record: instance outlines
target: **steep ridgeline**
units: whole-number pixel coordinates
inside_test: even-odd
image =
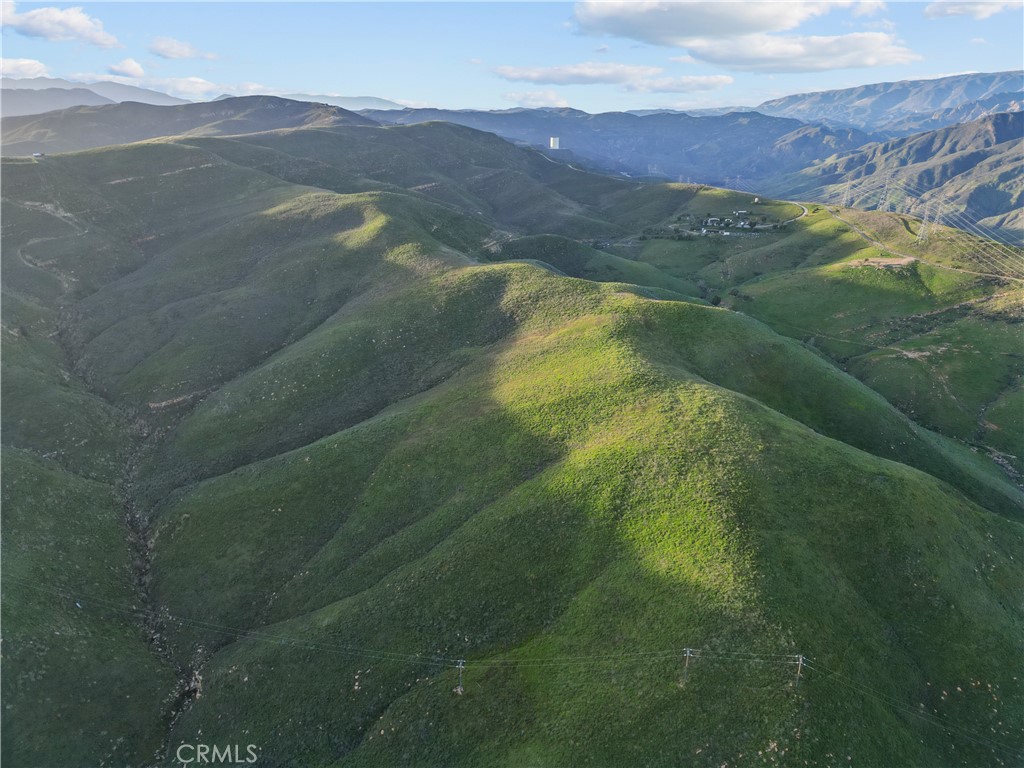
[[[758,112],[807,121],[900,135],[952,125],[981,115],[970,115],[971,110],[984,109],[986,114],[996,111],[1011,111],[1011,105],[1020,101],[1020,92],[1024,86],[1024,71],[1008,71],[995,73],[976,73],[924,80],[914,80],[872,84],[844,89],[792,95],[764,102],[755,108]]]
[[[966,102],[957,106],[938,110],[930,114],[913,114],[889,124],[887,132],[905,135],[927,131],[969,122],[1001,113],[1024,111],[1024,91],[1016,91],[996,94],[987,98]]]
[[[5,156],[30,155],[34,153],[65,152],[138,141],[172,135],[231,135],[300,127],[310,128],[343,125],[374,125],[373,121],[338,107],[300,102],[269,96],[250,96],[205,103],[162,106],[130,102],[92,107],[74,107],[54,113],[2,118],[2,151]]]
[[[364,111],[366,115],[382,123],[411,124],[440,120],[491,132],[508,139],[534,146],[548,147],[550,137],[559,137],[561,151],[597,168],[639,176],[648,176],[722,184],[739,175],[747,180],[795,171],[837,152],[853,149],[871,141],[869,135],[857,130],[827,128],[751,112],[695,117],[681,113],[660,113],[641,115],[626,113],[591,114],[571,109],[519,109],[491,112],[467,110],[409,109]]]
[[[975,226],[982,231],[992,231],[1011,241],[1020,242],[1024,239],[1024,111],[988,116],[968,123],[870,145],[849,153],[842,154],[779,182],[777,187],[801,199],[826,199],[847,196],[846,203],[862,207],[890,206],[908,210],[920,217],[929,211],[932,216],[947,217],[954,226]],[[879,190],[891,176],[890,193],[884,200]]]
[[[1012,280],[959,272],[939,250],[897,270],[861,263],[865,241],[823,212],[689,185],[640,185],[585,174],[466,127],[434,125],[300,129],[230,138],[190,137],[3,163],[4,759],[29,765],[168,764],[181,744],[255,745],[265,765],[740,765],[759,752],[787,763],[970,765],[1015,761],[1021,749],[1020,570],[1023,495],[987,456],[987,445],[929,431],[817,351],[749,316],[754,307],[775,325],[824,323],[839,338],[849,322],[888,332],[892,347],[932,323],[975,322],[977,337],[997,336],[995,302],[1014,303]],[[766,228],[716,239],[681,234],[687,222],[743,205]],[[1009,386],[988,370],[981,389]]]

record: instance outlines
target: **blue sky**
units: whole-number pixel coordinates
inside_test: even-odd
[[[540,3],[423,2],[211,3],[195,2],[3,3],[3,70],[7,76],[47,75],[79,80],[114,79],[199,100],[224,93],[294,93],[378,96],[417,106],[496,109],[517,106],[572,106],[592,112],[660,107],[691,108],[722,105],[752,105],[780,95],[892,80],[1021,68],[1024,57],[1022,2],[882,2],[878,0],[834,0],[830,2],[631,2]]]

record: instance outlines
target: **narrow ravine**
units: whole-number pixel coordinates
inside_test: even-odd
[[[199,657],[183,661],[172,649],[169,643],[168,632],[173,620],[166,608],[158,603],[151,592],[152,564],[152,527],[139,507],[136,489],[141,457],[159,441],[163,433],[133,414],[124,414],[132,420],[133,442],[124,462],[123,471],[115,487],[115,494],[123,512],[123,519],[133,583],[142,606],[136,617],[137,624],[153,651],[165,665],[174,670],[176,684],[165,700],[161,745],[153,756],[155,765],[162,763],[169,750],[171,735],[181,714],[191,707],[201,688],[201,667],[205,660]]]
[[[201,668],[206,659],[198,657],[185,660],[175,653],[169,641],[169,631],[174,621],[165,607],[154,598],[151,589],[153,552],[152,547],[152,525],[139,503],[137,491],[141,459],[149,451],[153,450],[167,432],[167,427],[157,427],[136,411],[116,402],[93,386],[78,364],[78,355],[70,342],[74,335],[70,320],[74,315],[74,301],[68,299],[70,285],[65,284],[65,291],[60,300],[62,307],[54,338],[64,355],[64,369],[69,379],[77,380],[87,392],[111,405],[118,414],[124,426],[126,446],[119,475],[113,480],[113,496],[121,512],[131,580],[140,607],[132,613],[132,620],[139,632],[140,638],[163,665],[174,671],[175,685],[166,694],[161,707],[163,714],[155,730],[159,731],[160,745],[145,764],[156,766],[164,763],[170,747],[171,734],[178,719],[193,703],[201,688]]]

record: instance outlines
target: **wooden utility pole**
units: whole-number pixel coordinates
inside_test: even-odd
[[[457,663],[457,667],[459,675],[458,684],[454,691],[456,694],[461,695],[464,693],[463,680],[463,672],[465,668],[465,659],[460,659]]]
[[[684,686],[688,679],[688,671],[690,660],[694,655],[693,650],[689,648],[684,648],[684,678],[683,680]]]

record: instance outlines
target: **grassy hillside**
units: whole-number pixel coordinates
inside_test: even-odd
[[[127,418],[71,374],[64,351],[55,340],[64,289],[73,285],[45,259],[37,261],[40,245],[62,252],[65,239],[78,236],[55,216],[4,201],[2,334],[3,370],[2,542],[4,655],[2,759],[14,765],[83,765],[132,763],[163,753],[170,702],[179,696],[173,661],[161,653],[152,628],[138,623],[136,611],[145,601],[139,588],[140,564],[129,542],[125,501],[117,487],[138,432]]]
[[[1020,381],[1003,384],[1004,367],[962,372],[956,353],[945,360],[956,399],[998,427],[980,435],[888,402],[883,361],[850,358],[849,337],[894,330],[886,344],[909,343],[905,328],[1002,350],[1012,335],[985,325],[1013,301],[1014,283],[915,263],[912,270],[853,265],[875,246],[827,212],[688,185],[643,186],[590,176],[465,128],[432,126],[298,130],[227,139],[178,139],[4,164],[4,393],[4,463],[5,756],[21,765],[173,762],[178,743],[257,744],[262,765],[680,765],[762,764],[973,765],[1015,761],[1024,699],[1012,666],[1021,653],[1020,567],[1024,494],[980,446],[1006,452]],[[713,236],[692,234],[700,219],[749,209],[764,228]],[[847,344],[826,349],[786,324],[799,319]],[[458,659],[466,659],[462,694],[456,693]],[[796,653],[810,657],[796,686]],[[702,649],[684,672],[684,647]]]

